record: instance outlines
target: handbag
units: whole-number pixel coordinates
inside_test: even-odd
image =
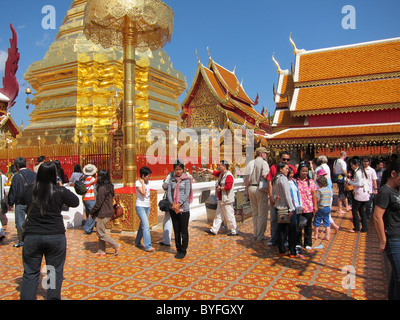
[[[120,205],[119,197],[116,197],[114,198],[116,203],[113,206],[113,214],[111,220],[112,221],[119,218],[123,217],[124,213],[124,210],[121,204]]]
[[[263,192],[268,192],[269,185],[268,181],[261,176],[260,179],[259,186],[259,190]]]
[[[308,221],[307,218],[301,215],[299,215],[298,218],[298,227],[300,228],[304,228],[307,224]]]
[[[163,199],[159,201],[158,205],[160,210],[160,211],[167,212],[168,212],[171,207],[171,205],[169,201],[166,196],[166,194],[165,192]]]
[[[285,207],[283,208],[278,208],[276,209],[277,215],[277,223],[290,223],[289,214],[289,208]]]
[[[345,179],[344,181],[344,175],[342,174],[333,174],[332,177],[332,182],[335,183],[344,183]]]

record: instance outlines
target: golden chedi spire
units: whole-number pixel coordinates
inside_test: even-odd
[[[50,46],[43,60],[33,63],[26,72],[25,78],[35,91],[32,103],[35,107],[30,115],[31,121],[22,134],[25,139],[39,135],[46,131],[46,142],[63,141],[70,142],[76,138],[77,131],[82,133],[82,142],[109,140],[109,132],[116,120],[116,110],[123,96],[123,52],[113,49],[106,49],[87,40],[83,32],[85,7],[88,0],[75,0],[68,11],[61,27],[55,40]],[[178,98],[186,88],[186,80],[183,74],[173,68],[172,63],[167,53],[162,49],[142,53],[136,52],[136,84],[137,126],[142,129],[147,130],[150,126],[165,129],[168,125],[168,121],[179,119],[178,113],[179,107]],[[119,97],[119,101],[115,101],[115,97]]]

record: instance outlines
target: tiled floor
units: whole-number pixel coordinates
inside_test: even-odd
[[[175,260],[175,247],[166,248],[156,244],[161,240],[162,230],[159,225],[152,230],[152,242],[157,251],[153,253],[148,253],[134,246],[135,234],[111,234],[122,246],[119,256],[113,256],[113,250],[109,247],[109,255],[97,256],[97,234],[84,235],[81,228],[67,230],[68,250],[62,294],[62,298],[68,300],[81,300],[96,299],[115,300],[134,299],[191,300],[245,299],[256,300],[270,299],[277,300],[308,300],[367,300],[386,299],[387,288],[385,263],[382,255],[377,252],[377,236],[371,222],[368,233],[364,234],[348,232],[352,227],[350,211],[342,218],[334,212],[333,217],[341,229],[337,234],[333,231],[331,241],[317,240],[313,245],[314,249],[305,253],[304,259],[292,259],[278,256],[276,247],[267,247],[267,241],[253,241],[251,219],[239,224],[240,237],[228,237],[224,231],[215,237],[203,232],[209,227],[205,215],[190,222],[190,240],[188,254],[183,260]],[[15,223],[11,222],[6,227],[6,238],[0,245],[0,299],[18,300],[23,270],[21,256],[22,249],[11,247],[16,239]],[[344,267],[355,272],[355,287],[347,289],[342,286],[344,279],[353,278],[342,271]],[[44,290],[39,288],[38,299],[43,299]]]

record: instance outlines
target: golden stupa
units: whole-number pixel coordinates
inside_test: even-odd
[[[74,0],[54,41],[49,48],[43,60],[32,63],[24,76],[35,92],[32,102],[34,106],[30,122],[17,141],[19,145],[28,145],[40,137],[42,144],[58,144],[75,142],[86,143],[101,141],[107,142],[110,138],[110,131],[117,122],[118,110],[123,94],[123,52],[113,49],[106,49],[87,40],[83,32],[84,13],[87,0]],[[169,121],[179,121],[180,104],[178,98],[187,87],[185,75],[174,69],[169,56],[162,48],[155,51],[136,52],[136,116],[137,136],[144,139],[149,128],[167,129]]]

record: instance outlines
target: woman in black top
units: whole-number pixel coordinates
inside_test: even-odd
[[[390,163],[384,174],[386,182],[379,190],[375,203],[374,216],[375,227],[380,240],[379,251],[385,251],[392,267],[392,272],[388,290],[388,300],[400,300],[400,160],[397,160]]]
[[[57,184],[57,170],[56,165],[52,162],[45,162],[39,167],[33,188],[31,197],[29,196],[30,203],[27,204],[27,213],[23,251],[23,261],[24,271],[20,295],[20,300],[35,300],[41,268],[42,259],[44,255],[46,261],[47,275],[47,300],[57,300],[61,299],[61,290],[63,279],[63,271],[66,255],[66,244],[65,229],[61,209],[64,204],[70,207],[76,207],[80,204],[77,196],[67,189]]]

